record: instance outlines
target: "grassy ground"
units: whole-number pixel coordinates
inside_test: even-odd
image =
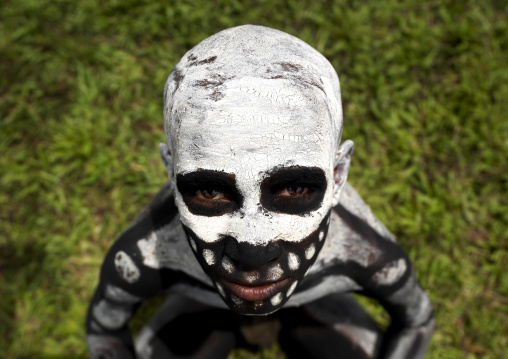
[[[85,358],[87,354],[83,326],[85,311],[97,280],[99,267],[109,246],[166,179],[156,146],[164,140],[162,129],[162,93],[166,77],[182,55],[196,43],[221,29],[248,23],[266,25],[294,34],[318,49],[333,63],[341,78],[345,108],[344,137],[353,139],[357,145],[349,180],[394,233],[413,260],[420,279],[435,305],[436,327],[427,358],[504,358],[508,344],[508,158],[508,7],[504,1],[334,1],[249,1],[172,1],[172,5],[146,1],[3,0],[0,5],[0,219],[0,358]],[[279,358],[277,347],[262,353],[235,352],[231,358]],[[152,308],[144,306],[134,325],[141,323]],[[369,307],[383,321],[383,315],[374,305]]]

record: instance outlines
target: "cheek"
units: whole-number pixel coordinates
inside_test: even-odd
[[[210,271],[215,272],[221,264],[222,258],[222,254],[224,250],[224,245],[223,241],[217,241],[209,243],[204,241],[199,237],[196,234],[193,230],[182,223],[185,232],[190,245],[195,255],[205,272],[210,273]]]
[[[192,230],[195,238],[194,243],[202,242],[211,243],[217,242],[227,232],[229,215],[215,216],[209,217],[201,215],[196,215],[190,212],[180,193],[176,192],[175,200],[180,216],[180,221],[184,227]],[[191,247],[196,251],[191,241]]]
[[[286,261],[285,266],[288,272],[293,274],[298,277],[302,278],[313,263],[317,257],[324,243],[327,234],[329,221],[330,210],[327,215],[323,217],[316,230],[299,242],[283,242],[283,247],[286,254]]]

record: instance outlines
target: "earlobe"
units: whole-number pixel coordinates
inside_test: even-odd
[[[339,202],[341,192],[346,182],[348,174],[351,159],[354,149],[354,143],[350,140],[346,140],[339,148],[334,163],[334,184],[332,205],[335,207]]]
[[[170,179],[174,178],[173,177],[173,161],[171,155],[171,154],[167,145],[163,143],[159,143],[159,149],[163,163],[164,163],[167,173]]]

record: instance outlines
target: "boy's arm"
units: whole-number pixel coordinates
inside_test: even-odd
[[[139,240],[145,238],[158,228],[168,224],[177,214],[169,184],[167,184],[159,192],[148,206],[135,221],[115,242],[109,251],[102,265],[99,284],[90,304],[86,321],[87,338],[90,354],[92,359],[135,358],[133,341],[127,325],[143,299],[150,297],[169,287],[180,276],[177,272],[164,268],[153,269],[143,264],[143,257],[137,244]]]
[[[424,357],[433,328],[433,314],[430,300],[417,281],[412,265],[406,253],[395,241],[393,237],[373,215],[356,193],[352,189],[349,199],[344,206],[340,205],[334,209],[345,225],[358,235],[363,243],[362,254],[350,251],[349,260],[344,269],[363,289],[362,293],[378,300],[391,316],[392,322],[384,337],[381,347],[379,358],[388,359],[418,359]],[[366,256],[364,252],[369,252]]]
[[[381,346],[380,358],[393,359],[405,358],[412,359],[419,359],[424,357],[433,329],[433,314],[431,304],[429,298],[419,285],[416,279],[410,263],[406,271],[410,274],[405,278],[392,286],[381,283],[374,284],[375,279],[371,285],[377,287],[373,291],[385,292],[381,296],[376,292],[374,296],[379,298],[380,303],[384,306],[392,318],[392,322],[386,333]],[[394,287],[398,289],[393,290]]]

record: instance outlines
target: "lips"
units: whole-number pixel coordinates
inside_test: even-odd
[[[247,301],[260,301],[267,300],[281,290],[284,286],[288,284],[289,279],[285,279],[278,282],[257,286],[247,286],[227,281],[223,282],[226,287],[235,295],[240,298]]]

